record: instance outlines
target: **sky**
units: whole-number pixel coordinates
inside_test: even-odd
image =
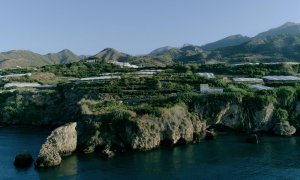
[[[43,54],[69,49],[79,55],[93,55],[105,48],[110,47],[133,55],[146,54],[157,48],[164,46],[170,46],[179,47],[186,43],[201,45],[221,39],[230,35],[239,34],[253,36],[268,29],[280,26],[286,22],[293,22],[300,23],[300,0],[294,0],[173,0],[0,0],[0,51],[19,50],[29,50]]]

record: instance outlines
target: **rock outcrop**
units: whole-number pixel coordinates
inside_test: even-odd
[[[290,125],[291,124],[287,121],[282,122],[276,123],[273,129],[274,134],[279,135],[289,136],[293,135],[296,131],[296,128],[294,126]]]
[[[254,115],[253,120],[254,118],[254,130],[257,131],[269,131],[272,127],[273,123],[272,122],[272,117],[275,109],[273,104],[269,104],[269,105],[265,107],[261,110],[255,112]]]
[[[14,164],[17,168],[26,168],[30,166],[31,166],[31,165],[33,162],[34,161],[32,155],[29,153],[22,153],[20,154],[19,154],[15,157]]]
[[[63,156],[66,156],[70,154],[76,150],[77,144],[77,134],[76,127],[77,123],[69,123],[67,124],[56,129],[55,129],[47,139],[45,143],[43,144],[38,156],[38,158],[36,162],[36,167],[40,168],[41,167],[46,167],[59,165]]]
[[[102,151],[107,148],[111,151],[117,151],[136,150],[140,151],[152,149],[160,146],[164,144],[168,144],[171,145],[179,143],[187,143],[201,140],[205,137],[206,123],[198,118],[198,117],[187,112],[186,108],[178,105],[171,108],[167,108],[162,111],[162,115],[159,117],[154,117],[146,115],[129,120],[124,120],[117,122],[104,122],[86,121],[78,124],[78,150],[86,153],[90,153],[96,150]]]

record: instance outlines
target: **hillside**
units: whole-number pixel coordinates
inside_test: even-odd
[[[46,55],[45,56],[49,59],[56,64],[63,64],[67,63],[76,62],[80,60],[80,57],[76,56],[74,53],[69,50],[65,49],[66,50],[63,50],[57,53],[50,53]]]
[[[0,67],[1,69],[8,68],[14,68],[18,66],[22,67],[33,66],[41,66],[51,64],[53,64],[53,62],[49,59],[48,58],[36,53],[30,52],[32,51],[17,50],[15,51],[11,51],[0,53]]]
[[[287,60],[300,61],[300,34],[296,35],[288,34],[283,34],[275,36],[270,36],[263,38],[255,38],[250,41],[238,46],[230,47],[221,49],[223,57],[226,57],[235,59],[239,59],[239,61],[254,61],[258,62],[263,61],[275,61],[279,60],[282,61]]]
[[[226,47],[239,45],[248,41],[252,38],[249,37],[240,35],[233,35],[217,41],[212,43],[209,43],[203,46],[201,46],[202,49],[207,51],[211,51]]]
[[[130,57],[130,55],[120,52],[112,48],[107,48],[105,49],[93,56],[94,57],[96,57],[101,60],[108,61],[123,61]]]
[[[288,22],[284,24],[283,25],[276,28],[271,29],[265,32],[263,32],[254,37],[255,38],[264,38],[268,36],[273,36],[285,34],[296,35],[300,33],[300,24],[291,22]]]
[[[16,50],[12,51],[4,52],[0,53],[0,68],[3,69],[21,67],[37,67],[46,65],[57,64],[62,64],[79,61],[79,56],[78,58],[75,54],[68,50],[64,50],[58,53],[53,53],[45,55],[41,55],[30,51],[20,50]]]
[[[155,56],[168,51],[174,47],[169,46],[165,46],[165,47],[158,48],[149,53],[150,56]]]

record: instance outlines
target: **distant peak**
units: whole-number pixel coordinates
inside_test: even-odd
[[[74,53],[68,49],[63,49],[63,50],[58,53]]]
[[[291,22],[287,22],[280,27],[282,28],[289,27],[299,25],[298,23]]]
[[[235,34],[237,35],[232,35],[225,38],[222,40],[227,40],[241,38],[249,38],[249,37],[239,34]]]
[[[191,46],[195,46],[192,44],[186,43],[185,44],[184,43],[182,47],[184,48],[185,47]]]
[[[114,51],[118,52],[116,49],[112,48],[106,48],[102,50],[102,52],[107,51]]]

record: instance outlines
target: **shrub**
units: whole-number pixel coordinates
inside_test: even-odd
[[[281,122],[288,121],[288,111],[284,109],[278,108],[274,113],[273,119],[274,117],[274,122]]]

